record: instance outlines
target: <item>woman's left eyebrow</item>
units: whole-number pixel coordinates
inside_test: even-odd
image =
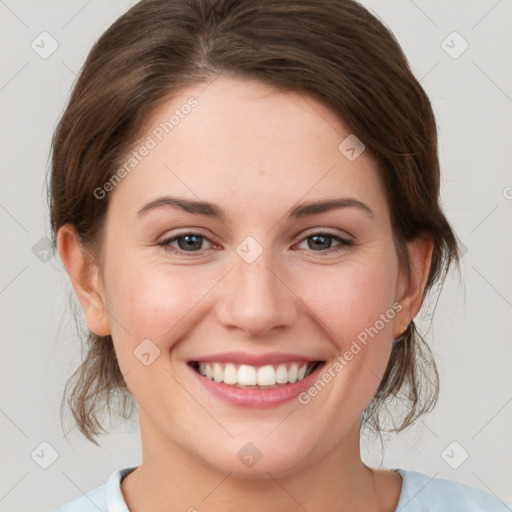
[[[292,208],[288,214],[288,218],[302,218],[308,216],[322,213],[334,209],[354,207],[363,211],[372,218],[374,218],[374,213],[368,205],[354,198],[333,198],[329,199],[316,201],[306,202]]]
[[[163,196],[149,202],[137,211],[137,217],[141,216],[151,210],[162,207],[171,207],[180,209],[193,214],[203,215],[216,218],[225,221],[227,217],[226,213],[219,205],[206,201],[200,201],[172,196]],[[350,208],[357,208],[363,211],[373,219],[374,214],[370,207],[357,199],[343,197],[345,198],[332,198],[321,200],[302,203],[291,208],[287,215],[288,219],[302,218],[326,212],[333,209]]]

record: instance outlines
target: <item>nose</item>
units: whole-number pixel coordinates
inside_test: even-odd
[[[217,318],[225,328],[241,330],[246,338],[263,338],[292,325],[298,319],[298,310],[300,299],[296,296],[287,280],[285,272],[280,272],[269,256],[268,259],[264,251],[255,262],[249,263],[240,258],[235,261],[235,267],[229,274],[220,293],[224,296],[218,303],[217,312]]]

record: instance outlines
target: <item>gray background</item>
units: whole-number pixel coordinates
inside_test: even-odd
[[[512,1],[365,0],[361,3],[372,9],[392,29],[433,103],[439,125],[443,207],[466,249],[462,262],[462,281],[453,273],[446,282],[427,338],[436,356],[441,376],[441,396],[437,409],[403,434],[386,439],[383,466],[421,471],[433,476],[452,479],[492,492],[512,508],[512,333],[511,224],[512,202]],[[96,38],[134,1],[65,0],[0,0],[2,65],[0,77],[1,125],[1,160],[0,219],[2,232],[0,289],[1,311],[1,454],[0,511],[50,511],[106,481],[115,468],[141,463],[141,449],[137,422],[122,424],[101,440],[101,449],[85,441],[67,415],[64,432],[60,425],[59,408],[65,380],[79,364],[80,348],[69,304],[71,286],[59,258],[45,252],[45,239],[50,233],[44,187],[52,132],[62,113],[76,75]],[[44,59],[30,46],[34,40],[43,52],[40,34],[46,30],[59,44],[55,52]],[[364,460],[377,466],[381,461],[380,443],[362,440]],[[450,34],[456,30],[470,46],[459,56],[464,40]],[[44,49],[51,49],[49,38],[45,40]],[[58,457],[52,462],[53,449]]]

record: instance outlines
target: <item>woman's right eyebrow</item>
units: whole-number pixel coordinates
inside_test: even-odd
[[[219,205],[206,201],[193,200],[174,196],[163,196],[150,201],[142,206],[137,212],[137,218],[152,210],[163,207],[169,207],[178,208],[189,213],[207,216],[217,218],[223,221],[227,220],[227,214]],[[286,215],[288,219],[296,219],[319,214],[330,210],[353,207],[357,208],[363,211],[373,219],[375,215],[368,205],[356,199],[352,198],[343,197],[341,198],[331,198],[303,203],[292,207]]]
[[[193,214],[198,214],[218,218],[223,221],[225,221],[227,217],[225,213],[219,206],[207,201],[200,201],[172,196],[162,196],[147,203],[137,211],[137,218],[152,210],[163,207],[171,207],[178,208]]]

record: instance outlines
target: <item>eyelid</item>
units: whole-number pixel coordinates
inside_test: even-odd
[[[325,234],[333,237],[337,237],[343,239],[348,242],[355,240],[355,237],[348,232],[344,230],[337,230],[332,228],[314,227],[316,228],[311,228],[302,233],[301,234],[301,242],[305,238],[318,234]]]
[[[351,247],[355,245],[355,241],[350,238],[352,237],[345,237],[336,232],[334,232],[329,229],[324,229],[320,228],[308,233],[303,234],[298,242],[293,245],[303,244],[309,238],[316,236],[326,236],[333,239],[337,244],[332,247],[322,250],[315,251],[310,249],[306,249],[306,252],[323,256],[327,254],[332,256],[337,254],[342,251],[350,249]]]
[[[211,245],[218,245],[211,237],[206,235],[200,231],[194,231],[198,228],[190,228],[185,230],[167,235],[160,238],[156,245],[163,246],[164,248],[169,247],[173,247],[169,244],[177,239],[183,237],[187,235],[191,235],[196,236],[208,241]],[[208,249],[203,249],[199,251],[190,251],[189,254],[199,254]],[[179,249],[175,249],[174,252],[181,253],[186,253],[188,252]]]
[[[303,243],[309,238],[315,236],[326,236],[335,240],[339,244],[324,250],[315,251],[313,250],[305,250],[308,252],[316,253],[320,255],[327,254],[334,254],[338,251],[352,247],[355,243],[352,234],[346,237],[330,228],[322,228],[316,227],[302,233],[300,239],[293,244],[294,246],[298,244]],[[219,245],[208,236],[198,231],[193,231],[194,228],[187,228],[180,232],[174,233],[170,236],[163,237],[157,244],[170,252],[187,257],[200,256],[206,251],[212,249],[202,249],[198,251],[186,251],[169,245],[178,239],[187,235],[196,236],[208,241],[214,245]]]

